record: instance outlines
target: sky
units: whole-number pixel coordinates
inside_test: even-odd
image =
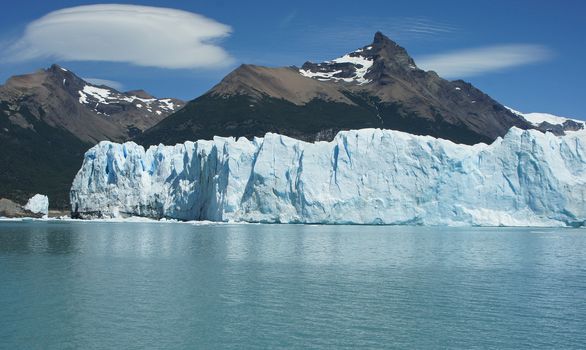
[[[144,89],[158,97],[174,97],[190,100],[206,92],[237,66],[244,63],[272,66],[300,66],[306,61],[318,62],[335,58],[371,43],[375,32],[381,31],[406,49],[421,68],[436,70],[443,78],[467,80],[503,104],[523,112],[544,112],[586,120],[586,111],[582,104],[586,97],[584,64],[586,59],[586,1],[578,0],[545,1],[541,0],[443,1],[305,1],[118,1],[114,4],[92,1],[55,0],[46,2],[20,0],[3,6],[0,16],[0,82],[14,75],[27,73],[58,63],[86,79],[124,90]]]

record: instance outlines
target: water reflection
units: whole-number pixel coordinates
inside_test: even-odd
[[[6,348],[238,348],[245,344],[258,348],[297,348],[382,347],[392,343],[401,348],[518,348],[522,347],[571,348],[586,342],[583,330],[586,312],[583,295],[586,290],[586,237],[584,230],[538,231],[527,229],[489,229],[353,226],[266,225],[206,225],[134,223],[44,222],[0,222],[0,338]]]
[[[191,255],[203,259],[215,259],[228,262],[249,261],[268,263],[288,263],[318,265],[341,264],[366,267],[370,266],[405,267],[416,262],[418,267],[424,265],[445,268],[457,268],[462,267],[483,269],[525,266],[534,268],[558,266],[562,269],[568,261],[576,266],[584,263],[580,245],[568,245],[568,236],[582,237],[582,230],[538,231],[527,229],[390,227],[356,226],[274,225],[207,225],[136,223],[42,222],[1,222],[0,227],[0,252],[23,254],[71,254],[142,258],[175,258]]]
[[[551,259],[550,264],[558,263],[560,257],[573,258],[582,254],[573,254],[580,246],[571,246],[571,253],[566,250],[567,240],[562,239],[569,235],[580,235],[581,230],[567,230],[554,233],[532,231],[525,229],[495,229],[437,228],[285,225],[220,225],[202,226],[182,224],[116,223],[2,222],[0,226],[0,252],[12,253],[81,254],[95,254],[116,256],[153,257],[175,257],[188,254],[206,255],[234,261],[251,260],[270,262],[301,262],[310,264],[369,263],[402,266],[409,261],[445,266],[501,267],[503,263],[519,265],[538,265],[544,263],[544,258]]]

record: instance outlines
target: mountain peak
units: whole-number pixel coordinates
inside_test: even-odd
[[[330,81],[364,85],[378,80],[384,73],[401,72],[404,74],[413,70],[418,70],[413,60],[408,54],[406,50],[390,39],[379,31],[375,33],[373,43],[363,47],[333,60],[319,63],[306,62],[299,71],[301,75],[323,81]]]
[[[374,36],[373,43],[373,45],[378,45],[391,44],[397,46],[398,46],[397,43],[392,40],[379,31],[377,31]]]
[[[408,56],[407,52],[404,48],[400,46],[394,41],[380,32],[376,32],[372,44],[369,46],[375,51],[379,51],[383,50],[388,52],[392,56],[399,55],[404,56]]]
[[[415,62],[409,55],[405,49],[389,38],[380,32],[376,32],[372,45],[373,50],[384,60],[390,61],[392,66],[410,69],[416,68]]]
[[[45,70],[47,73],[61,75],[69,71],[66,69],[57,64],[52,64],[49,68]]]

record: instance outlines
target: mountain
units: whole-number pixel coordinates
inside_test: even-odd
[[[136,138],[141,144],[176,143],[187,140],[210,139],[215,135],[240,137],[262,136],[269,131],[308,141],[331,140],[341,130],[368,128],[381,128],[398,130],[420,135],[429,135],[467,144],[482,142],[489,143],[502,136],[513,126],[523,129],[534,128],[532,124],[512,112],[470,84],[460,80],[448,81],[441,78],[434,72],[419,69],[406,50],[379,32],[371,44],[331,61],[316,63],[306,62],[301,68],[293,67],[272,68],[250,65],[240,66],[204,95],[188,103],[185,107]]]
[[[253,140],[215,137],[212,141],[187,142],[173,146],[152,146],[146,150],[133,142],[122,144],[102,142],[87,152],[81,169],[74,181],[71,192],[72,211],[81,218],[139,216],[173,219],[281,223],[320,223],[513,226],[585,226],[586,219],[586,131],[582,130],[559,136],[534,130],[513,129],[491,144],[462,145],[428,136],[419,136],[391,130],[367,129],[340,132],[331,142],[309,143],[272,133]]]
[[[28,122],[23,117],[19,111],[26,109],[36,118],[53,127],[58,127],[66,130],[82,141],[94,143],[104,140],[125,140],[156,124],[183,105],[182,101],[175,99],[157,99],[143,91],[120,92],[106,86],[97,86],[83,80],[70,71],[57,65],[52,65],[49,69],[41,70],[31,74],[12,77],[0,89],[0,100],[7,105],[12,119],[18,125],[26,126]]]
[[[157,99],[141,91],[122,93],[106,86],[98,86],[88,83],[70,71],[55,64],[49,68],[30,74],[12,77],[0,89],[0,196],[23,202],[36,192],[49,195],[52,207],[64,207],[68,205],[68,191],[86,150],[101,140],[125,141],[154,125],[182,106],[184,102],[174,99]]]

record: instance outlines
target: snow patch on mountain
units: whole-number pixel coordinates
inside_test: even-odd
[[[586,123],[580,120],[569,118],[556,116],[551,114],[545,113],[525,113],[523,115],[526,120],[537,126],[544,122],[555,125],[559,125],[564,123],[567,121],[573,121],[579,123],[583,125]]]
[[[582,120],[575,119],[566,117],[562,117],[551,114],[545,113],[523,113],[513,109],[505,106],[509,110],[513,113],[524,118],[526,120],[535,126],[539,126],[543,123],[547,123],[553,125],[562,125],[569,121],[577,123],[583,126],[582,130],[586,129],[586,122]]]
[[[300,74],[306,77],[313,78],[322,81],[342,81],[350,83],[354,82],[360,85],[366,84],[371,81],[364,77],[373,64],[373,59],[362,56],[361,53],[365,51],[365,49],[359,49],[336,59],[317,64],[310,69],[306,69],[302,68],[299,70]],[[348,67],[346,66],[351,66],[353,71],[351,75],[343,74]]]
[[[342,79],[348,82],[355,81],[361,84],[365,84],[371,81],[365,78],[366,74],[373,64],[373,60],[357,55],[353,56],[349,54],[344,56],[333,60],[332,62],[341,63],[350,63],[356,67],[356,72],[352,78]]]
[[[180,107],[180,105],[175,105],[173,101],[170,99],[160,99],[162,100],[158,100],[160,104],[160,108],[165,110],[174,111],[175,109]]]
[[[108,104],[108,100],[119,100],[112,96],[111,95],[111,90],[88,85],[85,85],[82,91],[79,91],[80,97],[80,103],[87,103],[88,95],[96,99],[99,103]],[[82,102],[82,98],[85,102]]]
[[[491,144],[464,145],[428,136],[418,136],[390,130],[370,129],[340,132],[332,142],[308,143],[272,133],[252,140],[217,137],[210,141],[187,142],[173,146],[153,146],[146,150],[131,142],[121,144],[102,142],[88,151],[71,189],[72,211],[85,218],[137,216],[191,220],[291,223],[322,223],[519,226],[581,226],[586,222],[586,133],[573,133],[559,137],[552,134],[512,128],[507,135]]]
[[[157,112],[163,111],[168,112],[173,112],[182,106],[176,104],[170,99],[142,98],[137,96],[120,93],[114,90],[102,87],[98,87],[93,85],[85,85],[82,90],[78,91],[79,96],[79,103],[86,104],[96,105],[94,109],[98,113],[97,104],[116,104],[127,103],[134,104],[138,108],[143,107],[143,104],[146,105],[146,109],[150,112],[154,110]],[[162,113],[156,113],[160,115]]]

